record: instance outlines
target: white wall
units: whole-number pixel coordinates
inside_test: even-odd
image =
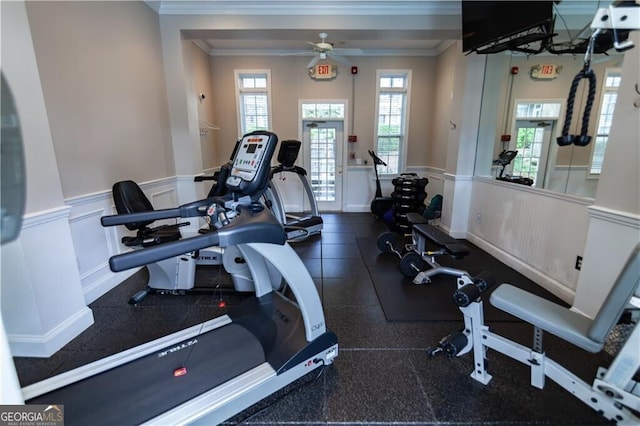
[[[625,53],[621,82],[601,175],[594,203],[589,212],[590,216],[589,230],[585,247],[583,267],[579,281],[575,303],[575,308],[591,316],[595,315],[633,248],[640,240],[640,109],[634,103],[640,102],[640,97],[638,93],[640,69],[640,31],[630,33],[630,39],[635,43],[635,47]]]
[[[49,356],[94,322],[93,316],[85,304],[76,262],[76,252],[72,242],[68,218],[70,209],[64,204],[61,185],[47,111],[40,81],[27,13],[23,2],[1,2],[2,31],[2,70],[13,93],[21,123],[26,165],[27,195],[26,213],[21,234],[17,240],[1,248],[1,275],[0,302],[7,335],[14,355]]]

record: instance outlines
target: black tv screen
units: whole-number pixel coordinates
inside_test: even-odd
[[[517,34],[548,23],[550,29],[553,18],[553,1],[462,1],[463,52],[475,51],[491,43]]]

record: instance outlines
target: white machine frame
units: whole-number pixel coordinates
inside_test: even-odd
[[[640,318],[636,317],[632,332],[608,368],[600,367],[592,384],[587,383],[563,366],[547,357],[542,348],[543,327],[550,328],[547,321],[555,321],[571,335],[587,334],[592,321],[575,312],[503,283],[491,296],[491,304],[532,324],[534,328],[533,344],[530,348],[501,336],[492,331],[484,324],[483,303],[480,297],[465,306],[459,306],[464,318],[465,345],[454,349],[449,355],[458,357],[473,351],[474,369],[470,376],[486,386],[492,378],[486,367],[487,350],[493,349],[531,368],[531,385],[540,389],[544,388],[546,376],[593,409],[619,425],[640,425],[640,383],[633,378],[640,370]],[[640,244],[630,259],[627,278],[635,283],[635,293],[628,302],[627,307],[640,308]],[[593,353],[599,351],[598,345],[587,338],[578,337],[578,342],[586,341],[582,346],[575,341],[567,340]],[[473,280],[465,273],[457,281],[458,292],[465,286],[473,285]],[[431,351],[432,355],[439,351]]]

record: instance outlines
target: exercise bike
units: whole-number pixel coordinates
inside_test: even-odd
[[[149,275],[148,285],[134,294],[129,300],[129,304],[137,305],[150,293],[174,295],[183,295],[189,292],[213,292],[219,293],[230,290],[234,292],[254,292],[254,284],[246,262],[235,246],[225,247],[213,246],[189,252],[146,265]],[[209,232],[213,225],[209,224],[198,230],[198,233],[181,231],[180,228],[191,223],[187,222],[152,227],[153,220],[145,220],[125,224],[127,230],[136,231],[136,236],[123,236],[121,242],[127,247],[139,249]],[[156,211],[140,187],[134,181],[126,180],[113,185],[112,193],[117,214],[150,213]],[[225,182],[231,174],[241,140],[237,141],[229,161],[220,167],[220,171],[211,176],[197,176],[194,181],[215,181],[208,193],[207,198],[226,196],[229,192]],[[233,287],[225,288],[216,283],[202,287],[195,287],[196,268],[200,266],[208,267],[221,265],[231,276]]]
[[[376,189],[375,196],[371,203],[370,208],[373,215],[376,220],[380,220],[384,215],[391,208],[395,201],[390,197],[383,197],[377,168],[379,165],[387,167],[387,164],[377,156],[374,151],[370,150],[368,152],[372,158],[374,163],[374,169],[376,181]]]

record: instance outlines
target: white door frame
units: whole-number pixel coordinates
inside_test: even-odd
[[[349,99],[298,99],[298,140],[303,141],[304,125],[304,121],[313,121],[313,118],[303,118],[302,113],[302,104],[321,103],[342,104],[344,109],[344,117],[340,118],[326,117],[328,118],[318,117],[314,118],[318,120],[337,121],[342,121],[343,124],[342,141],[335,141],[342,144],[341,149],[342,152],[339,166],[341,170],[341,196],[339,201],[340,211],[344,211],[344,196],[347,186],[347,177],[346,168],[347,170],[348,148],[347,141],[349,129]],[[303,144],[301,150],[303,162],[305,162],[307,153]]]
[[[551,140],[546,154],[547,156],[545,165],[546,169],[542,177],[543,181],[543,185],[539,186],[541,188],[545,187],[548,183],[557,166],[556,162],[557,158],[558,145],[555,142],[557,137],[561,135],[561,130],[563,125],[566,99],[547,98],[541,99],[522,98],[513,100],[511,117],[508,118],[511,120],[510,134],[514,136],[509,144],[509,149],[515,149],[516,140],[517,136],[516,131],[516,122],[521,120],[532,121],[551,121],[553,126],[551,136]],[[560,104],[558,116],[522,117],[517,117],[517,106],[520,104],[532,104],[530,103],[545,104]]]

